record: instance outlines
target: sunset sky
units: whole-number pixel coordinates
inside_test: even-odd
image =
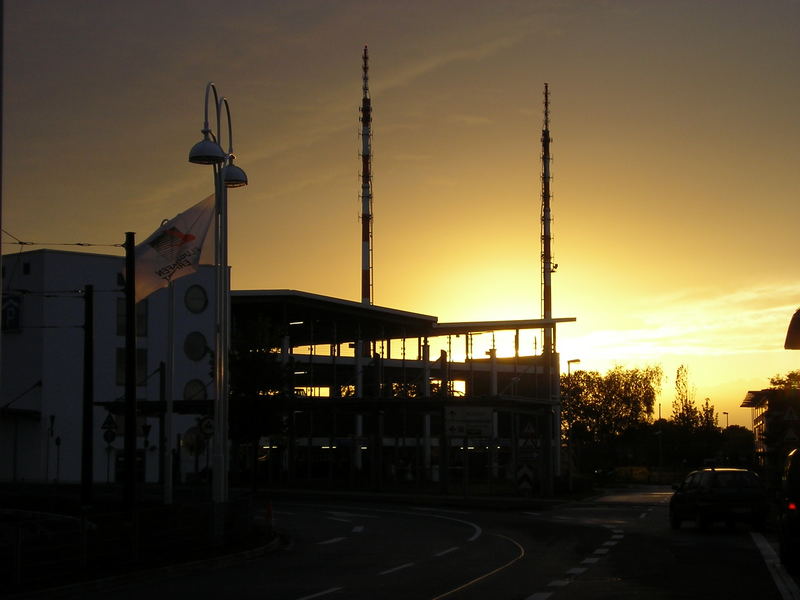
[[[554,316],[578,318],[557,331],[562,360],[581,359],[580,368],[601,370],[660,364],[667,375],[660,403],[668,416],[677,365],[686,364],[698,404],[707,397],[736,424],[750,425],[750,410],[738,408],[747,390],[766,387],[770,376],[800,367],[800,353],[783,350],[786,327],[800,300],[800,111],[800,4],[797,0],[723,1],[351,1],[5,0],[3,229],[24,241],[119,243],[127,230],[143,239],[161,223],[211,192],[211,171],[187,163],[188,150],[201,136],[205,83],[214,81],[231,102],[237,163],[248,172],[250,186],[230,192],[230,256],[234,289],[291,288],[353,300],[360,299],[359,150],[358,126],[362,47],[369,44],[374,123],[375,304],[438,316],[441,322],[540,317],[540,139],[543,83],[550,83],[553,168]]]

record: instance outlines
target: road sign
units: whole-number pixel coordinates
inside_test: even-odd
[[[111,444],[115,439],[116,438],[116,434],[114,430],[110,429],[106,429],[103,433],[103,436],[104,440],[107,444]]]
[[[103,423],[101,429],[105,431],[112,431],[112,432],[117,430],[117,424],[112,414],[109,413]]]
[[[530,463],[535,462],[539,454],[539,444],[536,438],[536,432],[533,419],[529,418],[521,421],[521,429],[518,441],[518,453],[517,457],[518,461],[525,463]]]
[[[206,437],[210,437],[213,435],[215,427],[213,419],[209,417],[205,417],[199,421],[198,426],[200,430]]]
[[[533,478],[534,476],[532,468],[524,464],[517,468],[516,478],[518,490],[531,490],[533,487]]]
[[[493,408],[482,406],[452,406],[445,409],[445,430],[447,435],[453,437],[479,437],[488,438],[492,437]]]

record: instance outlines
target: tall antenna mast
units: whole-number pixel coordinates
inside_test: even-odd
[[[361,299],[362,303],[371,305],[373,301],[373,273],[372,264],[373,260],[372,209],[371,141],[371,133],[372,111],[368,85],[368,50],[365,44],[363,52],[363,94],[360,114],[362,147],[361,152],[362,163],[361,176],[361,200],[362,246],[362,272]]]
[[[551,244],[552,240],[551,231],[551,212],[550,203],[551,199],[550,186],[551,177],[550,170],[551,157],[550,152],[550,144],[552,140],[549,129],[549,86],[545,82],[544,93],[544,120],[541,139],[542,145],[542,201],[541,224],[542,300],[542,318],[546,320],[552,319],[552,300],[551,277],[556,267],[552,262]],[[543,352],[550,353],[554,351],[552,327],[545,327],[543,331],[544,338],[543,343]]]

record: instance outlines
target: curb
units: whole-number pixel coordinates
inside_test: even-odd
[[[46,588],[24,592],[13,593],[5,598],[9,600],[21,600],[42,598],[71,597],[81,593],[88,592],[108,591],[121,586],[147,578],[154,579],[186,574],[199,570],[214,570],[255,559],[285,547],[288,542],[283,536],[277,534],[270,542],[262,546],[234,553],[146,569],[135,570],[121,574],[54,587]]]

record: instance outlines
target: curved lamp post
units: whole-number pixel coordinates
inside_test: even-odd
[[[568,372],[568,376],[571,376],[571,365],[574,364],[580,363],[582,361],[579,359],[572,359],[567,361]]]
[[[215,363],[215,381],[212,489],[212,500],[216,503],[225,503],[228,498],[228,470],[227,451],[229,382],[228,377],[228,353],[230,345],[230,284],[227,247],[227,187],[243,187],[249,183],[245,172],[234,164],[233,139],[229,103],[225,97],[219,97],[213,81],[206,85],[205,96],[204,124],[202,129],[203,139],[192,147],[189,153],[189,162],[212,166],[215,190],[215,214],[214,229],[215,251],[216,329],[214,359]],[[224,152],[220,144],[222,119],[221,115],[223,106],[227,116],[228,152]],[[216,117],[216,136],[209,126],[209,96],[213,92]]]

